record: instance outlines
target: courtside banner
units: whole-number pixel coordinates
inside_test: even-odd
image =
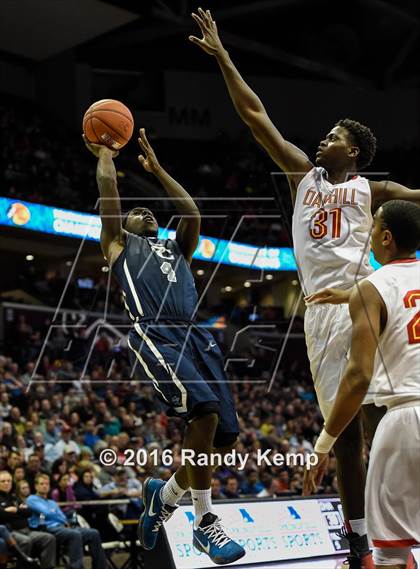
[[[338,498],[300,500],[238,501],[230,503],[218,503],[214,505],[215,513],[220,517],[228,535],[246,549],[246,556],[231,565],[254,564],[332,555],[347,552],[346,543],[337,533],[344,523]],[[192,544],[192,531],[194,515],[192,506],[181,505],[176,511],[170,521],[164,526],[169,547],[173,560],[173,566],[177,569],[194,569],[215,567],[208,556],[194,548]]]
[[[91,240],[99,242],[101,227],[100,216],[2,197],[0,197],[0,225],[35,231],[60,236]],[[199,260],[253,269],[276,271],[296,271],[297,269],[292,248],[286,247],[258,247],[248,244],[230,241],[200,235],[199,244],[192,258]],[[175,231],[159,227],[159,239],[175,238]],[[376,269],[380,266],[371,256],[371,264]],[[416,256],[420,259],[420,251]]]

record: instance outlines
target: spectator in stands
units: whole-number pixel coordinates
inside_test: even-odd
[[[13,428],[13,431],[18,435],[23,435],[25,431],[25,420],[22,416],[19,408],[17,407],[13,407],[10,412],[10,416],[9,418]]]
[[[1,438],[2,444],[4,444],[7,448],[11,448],[16,446],[16,436],[13,430],[12,424],[8,422],[4,422],[3,424]]]
[[[7,392],[3,392],[2,394],[1,392],[0,403],[0,416],[3,420],[10,416],[9,415],[12,408],[12,406],[10,403],[10,397],[8,393]]]
[[[7,563],[9,556],[8,548],[7,544],[5,540],[2,536],[1,525],[0,527],[0,569],[7,569]]]
[[[69,465],[67,461],[63,458],[61,457],[54,461],[53,465],[51,469],[51,478],[54,484],[55,483],[56,483],[61,476],[69,471]]]
[[[15,479],[16,495],[17,497],[21,502],[26,503],[26,501],[31,492],[29,484],[26,480],[22,479],[17,481]]]
[[[97,435],[98,428],[95,424],[95,420],[92,419],[86,422],[84,440],[83,438],[84,445],[85,445],[93,449],[96,443],[102,439]]]
[[[75,484],[73,489],[77,500],[80,501],[97,501],[101,499],[100,495],[94,487],[94,478],[92,470],[87,469],[82,472],[79,480]],[[80,513],[87,521],[91,527],[96,527],[100,532],[102,537],[103,536],[109,533],[109,525],[107,521],[107,517],[108,511],[106,506],[97,505],[94,507],[86,506],[81,508]]]
[[[80,453],[80,449],[76,442],[72,438],[73,430],[68,424],[64,424],[61,430],[61,437],[59,441],[54,445],[53,449],[53,453],[49,456],[55,460],[62,457],[64,453],[69,451],[70,447],[78,457]]]
[[[142,487],[139,481],[134,478],[129,478],[126,469],[122,467],[117,468],[113,477],[113,481],[105,485],[97,491],[102,498],[130,498],[130,502],[127,506],[126,504],[117,506],[117,508],[122,517],[129,519],[137,518],[141,512],[143,507],[140,499],[142,494]]]
[[[20,481],[21,481],[25,479],[25,470],[23,466],[17,466],[13,472],[13,481],[16,486]]]
[[[266,474],[262,483],[263,484],[263,488],[257,495],[258,498],[264,498],[269,497],[274,495],[273,488],[273,478],[271,474],[267,473]]]
[[[226,480],[225,486],[223,491],[227,499],[236,499],[240,497],[239,492],[239,488],[238,479],[234,476],[229,476]]]
[[[36,493],[29,496],[27,500],[28,507],[32,510],[33,514],[29,521],[30,527],[35,528],[45,525],[47,531],[54,535],[57,541],[57,546],[64,546],[70,561],[69,569],[83,569],[84,544],[88,546],[92,557],[92,569],[104,569],[107,564],[99,533],[96,529],[90,528],[69,528],[66,516],[56,502],[47,498],[50,490],[50,480],[48,475],[40,474],[35,480]]]
[[[262,491],[264,487],[262,483],[258,477],[258,471],[255,469],[247,469],[246,474],[245,472],[246,480],[242,484],[240,488],[240,494],[248,496],[255,496]]]
[[[289,482],[290,476],[288,470],[284,470],[282,471],[281,471],[278,477],[279,484],[281,493],[282,492],[288,492],[290,488],[289,487]]]
[[[8,560],[10,554],[14,555],[18,560],[26,564],[27,569],[28,568],[38,569],[40,567],[38,561],[28,556],[21,550],[16,541],[12,536],[5,525],[0,525],[0,567],[6,569]]]
[[[38,475],[42,473],[42,463],[40,458],[37,454],[33,454],[27,459],[26,475],[26,479],[30,486],[32,493],[35,489],[35,480]]]
[[[12,451],[9,455],[7,462],[7,465],[10,471],[14,473],[15,469],[23,464],[23,458],[18,452]]]
[[[73,487],[75,496],[78,501],[94,500],[98,500],[102,497],[95,488],[93,483],[94,481],[94,477],[92,472],[90,469],[86,469],[81,475],[80,479],[75,483],[74,488]]]
[[[62,511],[66,513],[67,516],[75,510],[75,505],[76,497],[73,488],[72,484],[70,482],[70,477],[68,473],[64,473],[66,474],[62,474],[58,481],[57,486],[52,490],[51,494],[51,498],[57,502],[72,502],[72,504],[66,505],[61,507]]]
[[[44,435],[44,439],[45,445],[51,445],[53,446],[60,441],[60,436],[57,427],[56,420],[52,418],[48,418],[46,422],[45,430]],[[49,405],[51,403],[48,401]]]
[[[8,538],[4,532],[2,536],[8,544],[12,552],[22,561],[27,562],[33,567],[38,566],[30,556],[34,555],[40,559],[42,569],[53,569],[55,566],[56,546],[54,536],[44,532],[31,530],[28,525],[28,519],[31,513],[26,505],[15,495],[11,494],[12,486],[12,477],[8,471],[0,471],[0,524],[7,527],[10,533]]]
[[[212,477],[211,484],[211,495],[212,501],[217,500],[226,499],[226,497],[222,490],[222,486],[221,482],[218,478],[214,477]]]

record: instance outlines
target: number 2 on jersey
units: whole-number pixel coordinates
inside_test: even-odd
[[[420,311],[418,311],[410,321],[407,326],[408,336],[409,340],[409,344],[416,344],[420,343]],[[405,308],[414,308],[420,299],[420,290],[414,290],[407,292],[404,298],[404,304]]]
[[[328,234],[328,218],[331,217],[331,238],[338,238],[341,234],[341,216],[342,218],[341,208],[336,208],[329,211],[322,209],[318,211],[311,221],[310,234],[313,239],[321,239]]]

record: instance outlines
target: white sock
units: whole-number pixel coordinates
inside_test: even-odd
[[[187,490],[180,487],[176,481],[174,474],[166,483],[162,488],[161,493],[161,498],[164,503],[174,507],[183,496]]]
[[[367,527],[366,518],[360,518],[362,519],[350,520],[349,519],[349,523],[351,528],[353,532],[358,534],[359,536],[363,536],[367,534]]]
[[[204,515],[209,512],[213,512],[212,506],[211,495],[211,488],[204,490],[197,490],[191,489],[191,495],[193,503],[195,513],[194,528],[197,529]]]

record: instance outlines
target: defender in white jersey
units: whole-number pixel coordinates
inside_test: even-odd
[[[314,287],[331,286],[331,280],[324,279],[323,274],[330,279],[333,274],[336,286],[351,286],[357,276],[365,276],[369,270],[367,266],[370,216],[369,209],[373,212],[384,202],[394,199],[401,199],[420,202],[420,190],[412,190],[391,181],[348,180],[357,172],[367,167],[375,155],[376,139],[368,128],[353,120],[345,119],[337,122],[320,143],[314,164],[305,153],[283,137],[271,121],[261,101],[240,75],[220,40],[216,24],[209,10],[200,9],[192,17],[200,27],[202,38],[190,36],[189,40],[214,57],[219,65],[235,108],[242,119],[249,127],[255,137],[287,177],[295,210],[293,225],[295,255],[298,262],[301,285],[307,295],[315,291]],[[327,419],[345,366],[350,345],[350,320],[347,307],[322,306],[309,309],[306,319],[306,333],[309,357],[321,410]],[[342,504],[349,531],[350,548],[349,569],[368,569],[372,567],[366,535],[366,525],[364,519],[364,492],[366,469],[363,457],[363,434],[360,416],[357,416],[343,433],[335,446],[338,467],[337,474]],[[325,175],[320,177],[315,165],[324,169]],[[374,405],[366,405],[371,419]],[[370,431],[374,430],[377,412],[370,426]],[[357,189],[357,196],[351,192]]]
[[[375,404],[387,406],[387,412],[379,424],[373,441],[366,487],[366,512],[369,536],[373,541],[375,567],[397,569],[415,566],[413,560],[409,558],[411,546],[420,544],[420,488],[418,478],[420,466],[420,261],[416,257],[416,250],[420,245],[420,207],[412,203],[396,200],[387,203],[377,211],[372,236],[372,245],[375,257],[384,266],[353,287],[350,297],[350,310],[353,326],[350,360],[343,376],[333,408],[315,447],[319,457],[318,465],[306,476],[304,491],[309,494],[320,483],[330,450],[337,438],[359,410],[370,384],[374,384]]]
[[[297,188],[292,228],[295,257],[303,291],[306,297],[325,287],[341,287],[350,289],[356,280],[368,276],[373,270],[369,261],[370,247],[366,240],[372,226],[372,197],[368,179],[360,176],[354,176],[349,180],[340,184],[331,184],[326,178],[326,173],[323,167],[315,167],[304,176]],[[308,305],[305,315],[305,334],[309,361],[320,408],[324,418],[328,417],[334,403],[338,387],[337,378],[341,377],[346,365],[351,338],[351,321],[347,305]],[[365,403],[373,403],[373,399],[367,395]]]

